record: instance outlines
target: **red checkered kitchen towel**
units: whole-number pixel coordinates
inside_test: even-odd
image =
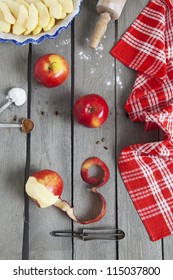
[[[148,232],[152,241],[156,241],[173,233],[173,0],[151,0],[120,40],[112,49],[111,54],[123,63],[138,72],[137,77],[132,92],[125,105],[125,109],[133,122],[140,121],[145,122],[146,131],[152,128],[161,128],[165,134],[164,140],[160,142],[134,145],[128,147],[123,150],[119,159],[119,167],[122,178],[137,210]]]

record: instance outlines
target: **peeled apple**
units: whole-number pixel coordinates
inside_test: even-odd
[[[68,202],[62,199],[61,197],[63,190],[63,181],[61,177],[57,172],[50,170],[42,170],[34,173],[27,180],[25,188],[26,192],[31,199],[35,202],[37,206],[41,208],[45,208],[53,205],[65,212],[66,212],[69,217],[73,220],[82,224],[87,224],[96,222],[102,219],[106,213],[106,202],[104,197],[96,190],[101,187],[107,183],[110,177],[109,170],[107,166],[103,161],[96,157],[91,157],[84,161],[81,167],[81,176],[84,181],[91,186],[91,191],[97,194],[98,198],[101,200],[102,204],[99,215],[90,220],[84,221],[80,221],[74,214],[74,209],[70,206]],[[103,176],[89,177],[89,169],[95,165],[100,167],[103,172]]]

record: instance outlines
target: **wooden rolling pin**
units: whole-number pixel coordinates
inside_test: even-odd
[[[127,0],[99,0],[97,5],[96,8],[97,11],[100,15],[98,20],[92,37],[90,41],[90,47],[94,48],[95,49],[97,48],[99,44],[107,29],[108,25],[108,24],[111,19],[116,20],[120,17],[122,11]]]

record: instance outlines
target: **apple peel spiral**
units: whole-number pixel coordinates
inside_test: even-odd
[[[95,217],[90,220],[85,221],[81,221],[75,216],[73,207],[71,207],[69,203],[61,198],[63,190],[63,181],[61,177],[57,172],[50,170],[43,170],[33,173],[28,179],[26,183],[25,188],[26,192],[31,199],[35,202],[38,207],[42,208],[46,208],[53,205],[63,211],[73,220],[81,224],[88,224],[97,222],[105,216],[106,212],[106,201],[102,195],[96,190],[105,185],[108,181],[110,177],[110,173],[108,168],[106,164],[102,160],[97,157],[92,157],[87,159],[83,163],[81,167],[81,176],[84,182],[91,185],[91,191],[96,194],[101,201],[102,205],[99,214]],[[93,177],[89,176],[89,169],[94,166],[99,166],[103,173],[103,176],[97,176]]]

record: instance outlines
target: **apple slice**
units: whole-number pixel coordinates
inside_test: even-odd
[[[17,21],[16,20],[12,14],[9,8],[6,3],[0,1],[0,9],[4,17],[5,21],[11,24],[13,24]]]
[[[26,29],[31,30],[29,31],[33,31],[36,27],[38,24],[38,11],[34,4],[32,3],[29,8],[29,15],[26,21],[25,25]]]
[[[42,29],[43,28],[38,25],[33,31],[33,33],[32,31],[33,35],[37,35],[41,33]]]
[[[73,7],[73,1],[71,0],[66,1],[68,0],[58,0],[58,1],[62,6],[63,11],[66,13],[71,13],[72,12],[74,8]]]
[[[60,20],[65,18],[67,15],[63,10],[62,13]]]
[[[5,21],[2,13],[1,12],[0,10],[0,31],[4,32],[5,33],[9,33],[11,29],[11,24]]]
[[[62,13],[62,7],[60,3],[59,4],[58,0],[43,0],[43,1],[45,4],[49,9],[50,16],[55,18],[56,19],[61,19]]]
[[[43,28],[44,28],[48,25],[50,18],[49,12],[47,7],[40,1],[39,2],[35,2],[37,3],[35,4],[38,10],[39,17],[38,20],[38,25]]]
[[[31,32],[30,30],[26,30],[23,34],[26,36],[32,33]]]
[[[26,0],[26,1],[29,5],[33,3],[35,4],[41,0]]]
[[[31,6],[24,0],[16,0],[15,2],[21,5],[24,5],[27,10],[29,10],[29,6]]]
[[[25,32],[26,29],[25,24],[28,17],[28,12],[24,5],[21,5],[20,8],[18,17],[15,24],[13,25],[12,29],[12,33],[16,35],[20,35]]]
[[[98,198],[101,200],[102,204],[100,212],[97,216],[90,220],[85,221],[81,221],[74,215],[74,211],[67,201],[61,199],[61,195],[63,190],[63,183],[62,179],[59,174],[53,171],[49,170],[44,170],[36,172],[31,176],[29,178],[26,184],[25,189],[28,195],[33,199],[37,206],[41,208],[45,208],[53,205],[65,212],[66,212],[69,217],[75,221],[82,224],[88,224],[96,222],[102,219],[106,212],[106,202],[104,198],[101,194],[97,192],[97,188],[99,188],[106,184],[110,177],[109,170],[106,164],[97,157],[93,157],[84,161],[81,167],[81,175],[83,179],[86,183],[92,184],[91,191],[97,194]],[[103,173],[103,178],[97,177],[90,177],[88,174],[89,169],[95,165],[98,165],[102,169]]]
[[[44,31],[49,31],[50,30],[54,27],[55,23],[55,18],[51,17],[50,18],[48,25],[44,28]]]
[[[17,19],[19,13],[20,7],[20,5],[12,0],[6,0],[6,2],[5,2],[7,5],[9,9],[15,18]]]

